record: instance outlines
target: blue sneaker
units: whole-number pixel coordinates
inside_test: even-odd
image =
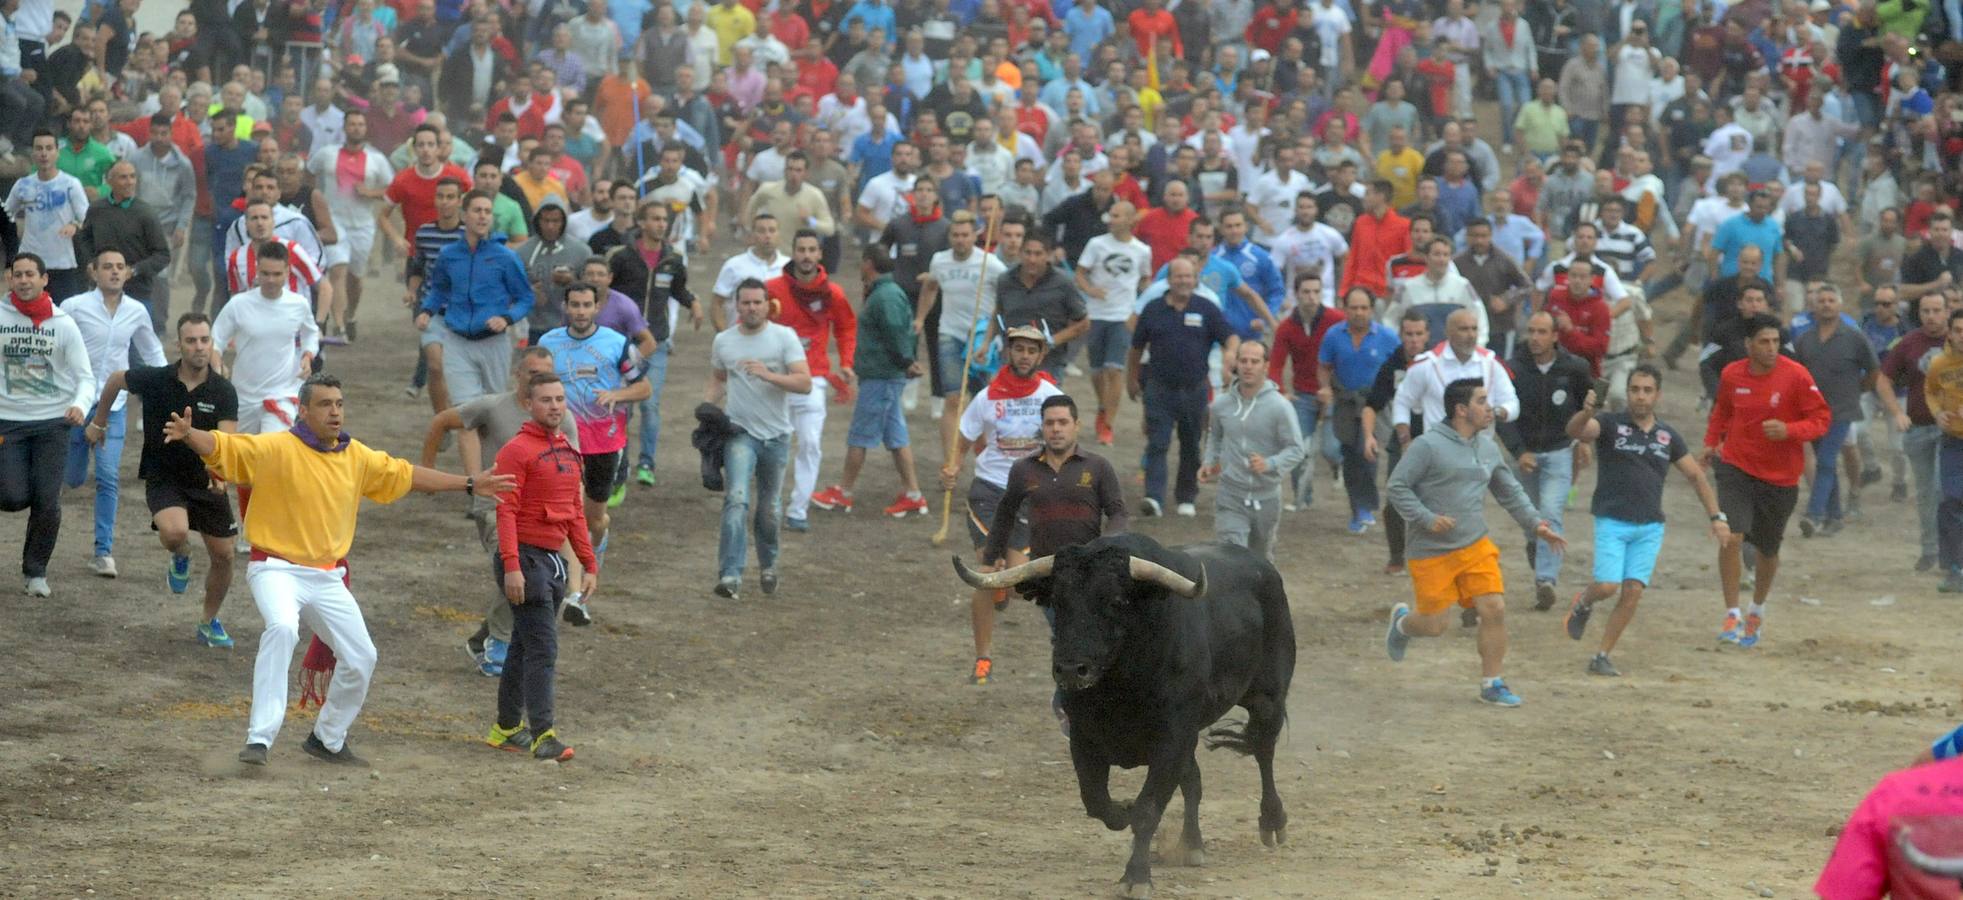
[[[1522,700],[1507,687],[1502,679],[1496,679],[1491,685],[1482,687],[1480,694],[1480,700],[1485,703],[1505,708],[1517,708],[1522,704]]]
[[[1373,512],[1368,510],[1364,510],[1357,514],[1358,518],[1366,528],[1374,526],[1378,524],[1377,520]]]
[[[784,521],[784,528],[788,531],[800,533],[805,533],[810,530],[809,526],[808,519],[787,516]]]
[[[184,594],[189,585],[191,570],[191,558],[187,555],[173,555],[167,575],[167,579],[170,590],[175,594]]]
[[[485,640],[485,662],[500,669],[507,662],[509,643],[490,637]]]
[[[208,622],[199,624],[197,631],[200,642],[207,647],[223,649],[231,649],[234,645],[234,641],[227,633],[219,620],[215,618]]]
[[[1759,643],[1762,625],[1762,619],[1760,615],[1748,613],[1745,619],[1744,628],[1737,641],[1739,647],[1748,649],[1754,647]]]
[[[1398,628],[1402,620],[1412,612],[1407,603],[1398,603],[1392,609],[1386,636],[1386,648],[1390,659],[1396,663],[1403,659],[1410,640],[1409,636],[1404,633]]]
[[[1728,612],[1721,628],[1718,640],[1722,642],[1735,644],[1739,643],[1743,623],[1741,617],[1735,613]]]
[[[1348,527],[1348,531],[1353,535],[1363,535],[1369,526],[1362,515],[1354,515],[1350,521]]]

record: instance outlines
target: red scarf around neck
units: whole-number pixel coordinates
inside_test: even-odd
[[[33,326],[38,327],[53,315],[54,307],[51,296],[44,291],[35,298],[23,301],[16,294],[9,292],[9,300],[17,311],[30,319]]]
[[[1005,364],[990,383],[987,392],[988,398],[992,400],[1002,400],[1028,397],[1036,391],[1041,383],[1046,382],[1055,385],[1056,381],[1050,373],[1039,368],[1031,376],[1025,377],[1016,375],[1011,366]]]
[[[909,212],[915,224],[921,225],[938,220],[942,217],[942,210],[939,204],[935,205],[928,214],[922,215],[911,196],[907,200]]]

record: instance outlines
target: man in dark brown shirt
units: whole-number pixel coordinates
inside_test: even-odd
[[[1088,542],[1103,535],[1125,532],[1128,522],[1121,485],[1110,463],[1104,457],[1078,448],[1078,407],[1067,394],[1047,398],[1042,405],[1043,452],[1019,459],[1010,469],[1004,496],[998,506],[981,559],[991,565],[1004,559],[1008,540],[1026,499],[1029,504],[1027,515],[1030,540],[1029,557],[1033,559],[1052,554],[1066,546]]]
[[[1490,323],[1488,348],[1506,359],[1511,359],[1518,318],[1518,301],[1524,298],[1531,285],[1519,262],[1495,247],[1492,220],[1481,218],[1470,221],[1464,229],[1467,249],[1453,261],[1457,269],[1472,285],[1476,294],[1486,303]]]

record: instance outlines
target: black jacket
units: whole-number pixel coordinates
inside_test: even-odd
[[[1108,231],[1108,227],[1102,218],[1116,198],[1115,192],[1100,205],[1096,201],[1092,191],[1088,189],[1066,199],[1042,218],[1041,227],[1043,235],[1053,238],[1064,253],[1068,264],[1074,266],[1091,239]]]
[[[451,123],[477,124],[483,120],[485,110],[501,96],[499,85],[508,83],[510,75],[509,65],[493,50],[492,88],[485,107],[476,109],[473,114],[474,99],[472,95],[472,66],[470,45],[466,44],[463,50],[445,57],[440,67],[437,101]]]
[[[106,196],[93,201],[73,241],[78,261],[88,265],[98,251],[108,249],[120,250],[132,272],[124,287],[126,294],[147,302],[154,300],[155,279],[171,262],[171,254],[167,238],[154,211],[140,200],[131,199],[127,208],[114,203]]]
[[[637,247],[638,228],[627,233],[624,243],[607,253],[612,277],[611,287],[634,301],[649,324],[650,332],[657,341],[668,342],[673,328],[668,319],[668,300],[673,299],[685,307],[694,308],[696,299],[687,286],[687,267],[680,253],[671,250],[665,251],[651,271]]]
[[[1497,434],[1509,452],[1515,455],[1556,451],[1574,443],[1566,434],[1567,422],[1580,408],[1593,383],[1592,371],[1588,362],[1556,345],[1554,361],[1544,374],[1534,361],[1526,343],[1521,341],[1510,366],[1520,404],[1519,419],[1499,424]]]
[[[691,444],[701,454],[701,475],[704,488],[711,491],[721,491],[725,488],[724,465],[724,449],[728,437],[736,432],[737,427],[727,416],[723,409],[712,403],[699,403],[694,413],[698,423],[691,435]]]

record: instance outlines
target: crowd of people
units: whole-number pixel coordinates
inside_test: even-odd
[[[126,393],[142,398],[146,495],[177,592],[189,585],[193,531],[209,559],[200,640],[230,646],[218,613],[239,552],[269,627],[299,611],[339,659],[320,752],[336,757],[365,682],[363,645],[316,574],[262,587],[256,567],[340,565],[346,542],[281,526],[293,503],[259,513],[255,454],[286,442],[197,436],[301,434],[296,445],[334,454],[330,354],[359,338],[363,288],[400,275],[419,336],[405,388],[433,411],[425,467],[454,436],[470,483],[368,460],[336,478],[377,500],[531,472],[512,503],[472,500],[485,552],[502,560],[472,657],[505,683],[493,744],[551,755],[551,607],[584,624],[609,542],[609,508],[653,483],[675,329],[711,324],[708,406],[695,411],[726,497],[714,593],[736,600],[753,543],[761,593],[778,590],[780,532],[841,527],[851,509],[868,451],[889,451],[900,488],[886,515],[929,513],[907,427],[925,392],[946,492],[973,458],[966,519],[985,565],[1023,561],[1039,506],[1011,468],[1044,446],[1052,396],[1084,407],[1087,443],[1110,446],[1127,402],[1144,422],[1137,516],[1198,516],[1201,483],[1215,483],[1215,534],[1273,558],[1321,483],[1340,482],[1348,531],[1385,534],[1388,573],[1410,572],[1414,603],[1394,611],[1385,647],[1393,659],[1458,616],[1479,631],[1482,700],[1509,707],[1500,554],[1480,511],[1490,489],[1525,530],[1538,610],[1559,604],[1575,472],[1596,466],[1593,568],[1567,603],[1567,632],[1582,639],[1595,603],[1616,599],[1588,671],[1605,677],[1660,552],[1664,476],[1681,470],[1709,515],[1720,571],[1720,640],[1748,649],[1762,640],[1789,519],[1807,540],[1828,540],[1879,507],[1862,497],[1883,480],[1919,523],[1919,570],[1963,591],[1963,274],[1963,91],[1963,11],[1942,3],[1821,0],[1389,0],[1076,0],[235,0],[191,3],[163,34],[141,30],[136,0],[89,0],[72,16],[45,0],[0,0],[0,234],[13,294],[0,313],[0,508],[31,511],[22,570],[28,594],[48,597],[62,488],[94,479],[93,573],[111,578]],[[1656,413],[1667,377],[1693,349],[1706,419],[1700,449]],[[852,405],[842,472],[824,485],[827,408]],[[974,597],[975,683],[988,683],[995,595]],[[283,680],[289,641],[262,641],[258,680]],[[1661,345],[1653,309],[1683,297],[1690,311]],[[254,713],[260,759],[278,723]],[[847,259],[864,295],[847,298]]]

